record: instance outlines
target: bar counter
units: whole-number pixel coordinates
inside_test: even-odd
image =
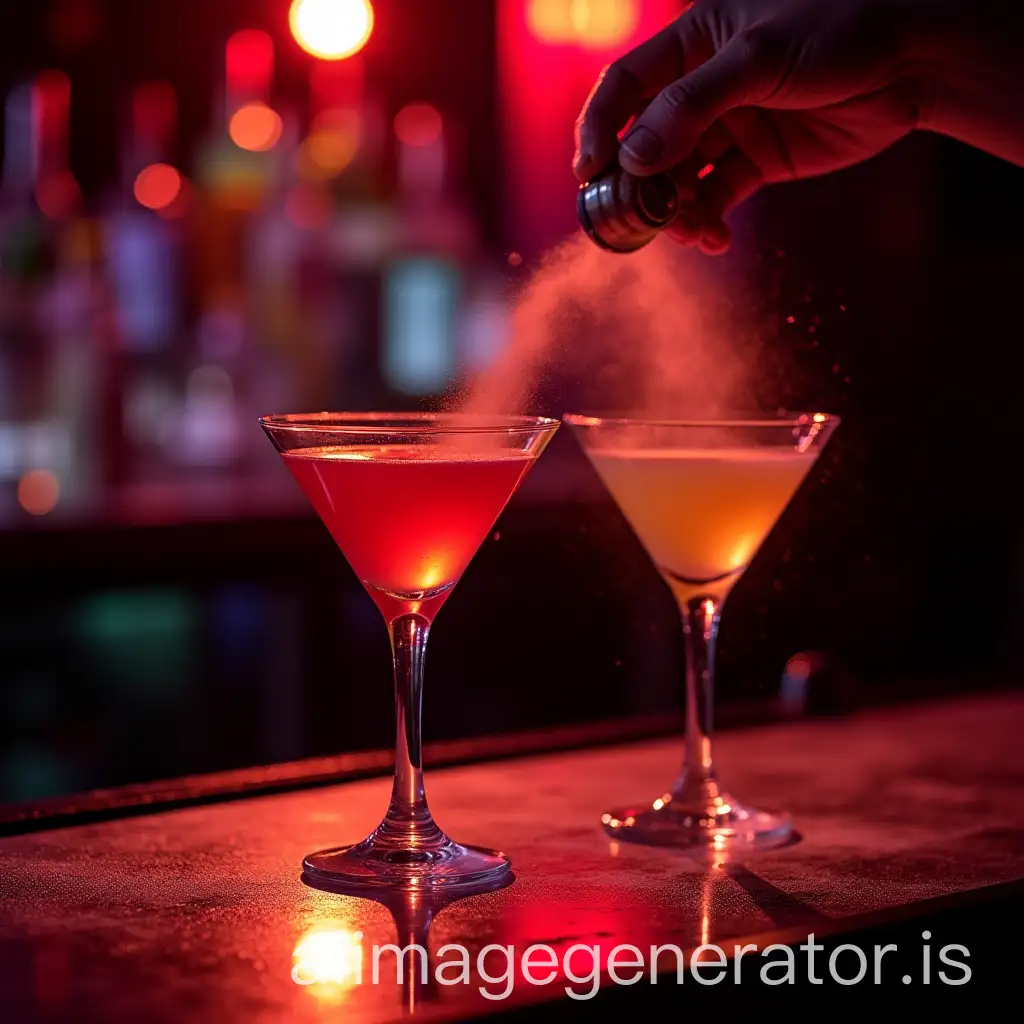
[[[591,1000],[570,1000],[563,974],[547,985],[528,984],[519,965],[527,946],[546,943],[561,958],[573,944],[595,945],[603,968],[613,947],[629,943],[647,955],[651,947],[749,944],[825,942],[818,973],[836,943],[893,941],[898,928],[905,943],[884,962],[885,982],[922,992],[922,928],[936,929],[930,994],[939,997],[988,985],[985,948],[972,950],[972,981],[961,989],[936,982],[938,944],[975,942],[991,928],[992,907],[1017,913],[1024,890],[1024,695],[1003,693],[861,712],[842,719],[804,720],[725,732],[716,743],[722,777],[745,801],[789,809],[799,831],[795,843],[738,860],[712,855],[707,860],[610,841],[598,825],[605,807],[656,797],[672,779],[681,754],[678,736],[496,759],[427,771],[428,796],[438,822],[458,840],[501,848],[511,857],[516,878],[510,887],[436,906],[412,898],[399,905],[319,892],[300,880],[303,854],[360,838],[378,823],[390,794],[386,764],[378,759],[376,777],[311,786],[292,772],[289,792],[247,793],[242,772],[237,795],[211,790],[185,806],[164,806],[137,788],[131,801],[96,801],[77,824],[74,811],[9,818],[0,845],[0,1018],[6,1021],[293,1022],[329,1020],[466,1019],[488,1014],[560,1020],[611,999],[639,1008],[656,995],[678,1009],[727,995],[722,987],[677,980],[675,954],[657,958],[660,983],[621,987],[603,973],[601,991]],[[515,947],[515,985],[506,999],[486,999],[504,988],[477,975],[477,953],[490,943]],[[425,984],[411,955],[399,985],[394,955],[383,954],[377,984],[371,978],[372,945],[422,943],[432,954]],[[435,973],[439,948],[454,942],[467,948],[472,968],[468,983],[438,985]],[[773,994],[752,975],[745,994]],[[501,956],[485,962],[495,978],[505,970]],[[839,970],[855,976],[857,961],[847,953]],[[585,956],[572,969],[585,977],[593,960]]]

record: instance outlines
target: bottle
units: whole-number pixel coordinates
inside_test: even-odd
[[[604,250],[616,253],[631,253],[647,245],[672,221],[678,210],[678,192],[672,177],[665,173],[642,178],[630,174],[616,164],[581,186],[577,196],[577,214],[580,225],[591,240]]]
[[[11,482],[25,473],[40,470],[51,474],[66,471],[69,459],[69,435],[53,402],[54,348],[46,319],[51,288],[59,271],[58,256],[63,238],[76,225],[80,191],[68,165],[68,131],[70,104],[70,80],[62,71],[45,71],[12,90],[6,103],[4,171],[0,195],[0,422],[5,423],[0,441],[0,476]]]
[[[176,405],[181,279],[179,228],[173,216],[184,184],[180,173],[167,161],[176,124],[176,96],[172,86],[164,82],[143,83],[134,91],[121,144],[121,183],[105,215],[103,227],[106,271],[114,296],[123,388],[120,404],[121,428],[126,449],[123,467],[128,476],[160,474],[162,442],[171,427]]]

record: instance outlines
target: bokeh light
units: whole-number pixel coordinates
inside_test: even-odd
[[[626,42],[637,27],[639,16],[639,0],[531,0],[527,9],[527,24],[537,39],[549,44],[573,44],[596,48],[605,48]]]
[[[173,200],[165,206],[159,208],[155,211],[165,220],[179,220],[185,217],[192,209],[195,190],[186,177],[180,176],[180,186]]]
[[[182,181],[180,173],[171,165],[163,163],[149,164],[139,172],[134,184],[134,194],[137,201],[146,208],[159,211],[171,206],[181,191]]]
[[[362,932],[344,928],[317,926],[301,937],[293,950],[292,982],[305,988],[321,1003],[335,1005],[342,1003],[351,989],[362,982],[363,962]]]
[[[272,149],[280,139],[283,129],[282,120],[279,114],[264,103],[254,102],[241,107],[232,115],[229,125],[229,136],[240,149],[256,152],[263,152]]]
[[[326,60],[340,60],[357,53],[369,40],[374,24],[374,13],[370,0],[293,0],[289,15],[290,26],[294,37],[301,47],[313,56]]]
[[[408,104],[399,111],[394,120],[394,132],[399,141],[407,145],[417,147],[430,145],[440,139],[443,129],[443,121],[441,115],[435,107],[427,103],[418,102]]]
[[[226,74],[229,89],[233,95],[264,96],[269,88],[273,74],[274,46],[272,38],[268,33],[255,29],[243,29],[233,34],[228,41],[225,53]]]
[[[298,156],[298,174],[307,181],[325,180],[336,176],[349,166],[358,151],[361,139],[361,120],[358,111],[338,109],[325,111],[314,120],[310,134],[303,143]]]
[[[76,180],[68,169],[43,174],[37,184],[35,191],[36,202],[40,210],[46,217],[56,220],[66,217],[74,211],[81,200],[81,192]]]
[[[31,515],[40,516],[50,513],[57,505],[60,494],[59,480],[52,471],[41,469],[27,471],[19,480],[17,487],[17,496],[20,506]]]

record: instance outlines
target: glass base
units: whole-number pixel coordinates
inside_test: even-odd
[[[358,844],[324,850],[305,856],[303,863],[304,879],[312,886],[335,892],[358,894],[389,891],[398,892],[456,893],[463,895],[491,890],[512,880],[510,860],[501,852],[473,846],[460,845],[445,837],[441,843],[431,843],[429,849],[402,848],[376,843],[373,836]]]
[[[786,845],[793,837],[792,821],[788,814],[751,808],[726,795],[720,795],[710,802],[685,801],[677,797],[662,798],[647,807],[618,809],[604,814],[601,819],[606,833],[617,840],[647,845],[684,849],[705,848],[737,850],[760,850]]]

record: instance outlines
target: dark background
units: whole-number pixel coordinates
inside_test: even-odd
[[[950,677],[977,688],[1014,678],[1024,659],[1024,524],[1017,488],[1022,440],[1020,422],[1021,171],[947,140],[917,134],[863,167],[762,193],[737,220],[738,243],[721,267],[752,282],[771,312],[763,394],[767,407],[825,408],[844,420],[814,473],[731,598],[721,636],[719,698],[722,709],[776,698],[784,665],[796,651],[823,651],[848,673],[860,699],[883,699],[912,679],[935,691]],[[105,493],[52,517],[34,518],[9,508],[0,528],[0,801],[14,801],[114,784],[389,745],[392,727],[387,635],[381,618],[267,446],[246,471],[260,486],[200,501],[189,478],[175,482],[144,512]],[[671,599],[567,432],[561,432],[451,597],[432,634],[424,717],[428,740],[680,708],[682,663],[677,618]],[[87,202],[117,177],[117,98],[143,77],[165,77],[179,88],[179,128],[174,159],[183,170],[207,129],[224,38],[239,27],[263,27],[279,41],[275,96],[301,95],[310,59],[288,41],[287,4],[278,0],[107,0],[88,46],[59,45],[52,2],[0,4],[0,88],[48,66],[73,76],[70,162]],[[365,63],[392,111],[424,98],[455,114],[464,140],[457,179],[479,231],[479,245],[515,290],[543,250],[574,228],[570,121],[564,124],[566,152],[538,148],[532,157],[550,167],[565,218],[523,239],[507,173],[513,141],[502,133],[499,22],[494,6],[482,0],[380,0]],[[505,261],[513,247],[524,257],[517,267]],[[588,87],[565,100],[578,108]]]

